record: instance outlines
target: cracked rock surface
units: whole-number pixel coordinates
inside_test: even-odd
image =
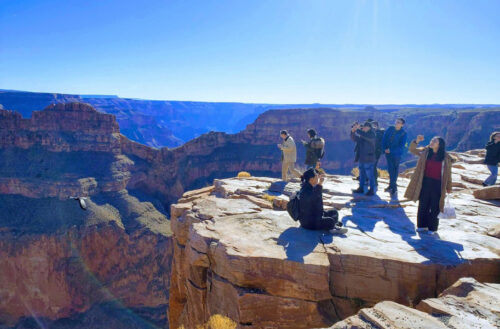
[[[169,321],[171,328],[193,328],[204,323],[214,314],[225,315],[244,328],[314,328],[327,327],[358,312],[362,308],[371,307],[382,301],[390,301],[412,307],[425,299],[435,297],[462,277],[471,277],[481,282],[500,282],[500,239],[487,234],[499,223],[499,202],[479,200],[472,195],[473,183],[460,181],[460,172],[472,166],[476,170],[482,170],[471,159],[475,154],[457,154],[462,169],[454,168],[454,180],[464,186],[455,185],[450,199],[457,211],[457,219],[441,220],[439,229],[440,239],[415,234],[417,203],[402,199],[409,178],[399,178],[399,198],[390,199],[387,193],[382,192],[388,181],[380,178],[378,196],[352,195],[351,190],[357,187],[357,182],[348,176],[328,176],[324,186],[324,205],[339,208],[339,217],[349,230],[345,236],[332,235],[327,232],[303,230],[284,210],[290,194],[299,189],[298,182],[285,184],[275,179],[257,177],[216,180],[213,186],[186,193],[171,209],[171,223],[174,234],[174,247],[169,306]]]

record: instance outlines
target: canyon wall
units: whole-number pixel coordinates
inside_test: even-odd
[[[30,327],[30,323],[52,328],[104,326],[108,328],[142,328],[167,327],[166,310],[168,306],[168,297],[170,265],[173,251],[170,224],[161,203],[140,192],[127,189],[134,162],[121,152],[121,135],[114,116],[98,112],[89,105],[77,103],[52,105],[26,119],[16,112],[0,110],[0,326]],[[70,197],[85,197],[86,210],[81,209],[78,201]]]

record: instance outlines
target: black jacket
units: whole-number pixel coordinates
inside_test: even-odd
[[[376,159],[379,159],[382,153],[382,144],[383,138],[385,131],[384,129],[379,129],[375,130],[376,137],[376,141],[375,154]]]
[[[300,192],[299,214],[299,219],[301,226],[307,229],[315,229],[316,226],[315,223],[321,220],[323,215],[322,186],[318,184],[314,187],[307,182],[302,185]]]
[[[375,154],[376,138],[375,131],[371,130],[365,133],[360,128],[356,131],[351,133],[351,139],[357,143],[355,149],[355,162],[359,161],[363,163],[370,163],[375,162],[376,158]]]
[[[490,165],[497,166],[500,161],[500,143],[495,143],[494,141],[490,141],[485,145],[486,151],[486,155],[484,163],[488,165]]]

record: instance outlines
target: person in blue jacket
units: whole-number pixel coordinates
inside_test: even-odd
[[[382,149],[383,149],[387,160],[388,170],[390,178],[390,185],[384,190],[389,192],[391,195],[397,193],[397,180],[399,172],[399,166],[401,158],[404,152],[407,139],[407,135],[404,129],[405,120],[402,118],[397,118],[395,124],[395,125],[390,127],[385,131],[382,142]]]

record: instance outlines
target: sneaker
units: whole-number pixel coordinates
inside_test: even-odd
[[[332,234],[344,234],[348,231],[347,228],[344,228],[336,227],[328,231]]]
[[[364,189],[360,188],[359,188],[355,190],[351,190],[354,192],[352,193],[356,193],[360,194],[364,193]]]
[[[428,230],[428,228],[426,227],[419,227],[421,228],[417,228],[416,231],[417,232],[427,232]]]
[[[371,188],[366,194],[366,196],[373,196],[375,194],[373,190]]]
[[[440,237],[437,231],[428,231],[429,235],[430,236],[434,238],[439,239]]]

